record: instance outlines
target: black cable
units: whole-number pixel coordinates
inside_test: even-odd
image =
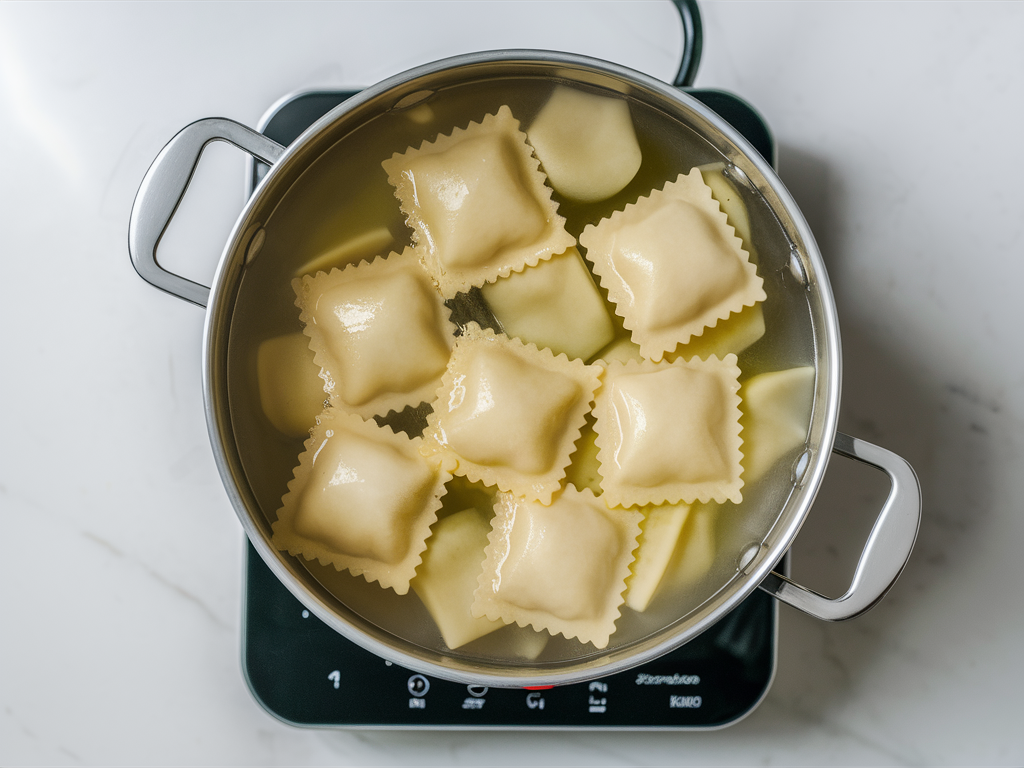
[[[702,25],[700,13],[696,0],[671,0],[678,10],[682,23],[684,36],[682,56],[679,69],[673,81],[677,87],[688,87],[692,85],[696,76],[702,53]]]

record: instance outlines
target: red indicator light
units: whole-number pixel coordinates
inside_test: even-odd
[[[547,685],[545,686],[532,686],[524,687],[524,690],[536,691],[541,690],[549,690],[555,687],[552,685]]]

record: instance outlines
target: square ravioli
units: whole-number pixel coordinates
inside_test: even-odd
[[[609,364],[594,408],[596,439],[604,499],[610,507],[702,501],[742,501],[739,375],[735,354],[722,360],[714,357],[656,363],[649,361]]]
[[[568,234],[532,150],[508,106],[502,106],[497,112],[427,143],[394,155],[382,164],[411,228],[419,257],[445,298],[530,266],[576,244],[574,238]]]
[[[451,475],[428,461],[418,452],[419,441],[332,407],[321,414],[301,456],[273,526],[273,544],[281,549],[365,578],[406,595],[422,554]]]
[[[293,281],[302,323],[332,404],[367,418],[432,400],[449,359],[455,328],[441,299],[409,249],[402,253],[353,265]]]
[[[593,644],[598,649],[606,647],[624,600],[625,583],[637,544],[641,512],[611,509],[588,490],[580,492],[567,487],[548,506],[506,493],[498,494],[487,552],[473,606],[474,615],[535,628]]]
[[[623,322],[644,357],[655,361],[734,313],[765,299],[763,281],[697,168],[652,193],[584,230],[579,240]]]
[[[438,457],[455,474],[546,503],[559,485],[599,383],[600,368],[584,364],[494,333],[471,323],[456,343],[423,438],[421,449],[425,456]]]

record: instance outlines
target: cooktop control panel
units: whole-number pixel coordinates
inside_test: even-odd
[[[708,727],[730,723],[750,710],[767,690],[774,666],[775,605],[771,597],[758,591],[714,627],[678,650],[639,668],[592,682],[539,689],[504,689],[458,684],[418,674],[375,656],[340,636],[308,611],[280,583],[250,545],[248,554],[243,663],[252,692],[266,709],[288,722],[307,725],[370,727],[582,727],[607,728]]]

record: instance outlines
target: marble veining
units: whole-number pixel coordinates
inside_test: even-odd
[[[209,606],[202,599],[185,588],[177,584],[136,558],[127,555],[108,541],[89,531],[82,531],[83,537],[97,545],[116,558],[123,559],[174,594],[199,608],[207,618],[221,629],[229,631],[233,627],[226,622]]]

